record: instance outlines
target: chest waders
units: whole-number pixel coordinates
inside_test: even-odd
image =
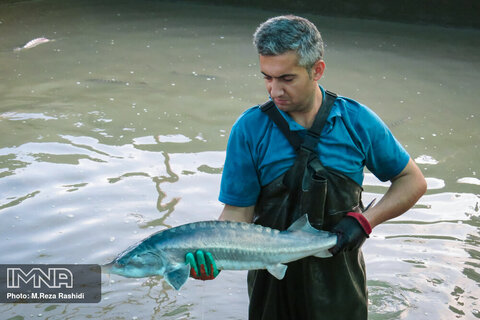
[[[259,198],[255,206],[253,223],[281,230],[285,230],[298,218],[307,213],[311,224],[318,229],[330,231],[349,211],[361,212],[363,208],[361,201],[362,187],[340,172],[323,167],[316,150],[320,135],[337,95],[327,91],[314,123],[303,140],[294,132],[290,131],[286,121],[271,101],[266,103],[260,107],[275,123],[296,150],[297,156],[293,166],[284,174],[262,188]],[[367,295],[365,266],[361,250],[347,251],[330,258],[308,257],[288,264],[286,275],[283,280],[277,280],[265,270],[256,270],[248,272],[249,312],[249,319],[254,320],[258,319],[271,320],[275,319],[294,320],[316,319],[337,320],[367,320]]]

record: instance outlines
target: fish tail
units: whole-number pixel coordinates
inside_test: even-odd
[[[101,265],[101,272],[104,273],[110,274],[111,272],[111,270],[114,264],[113,262],[107,264]]]

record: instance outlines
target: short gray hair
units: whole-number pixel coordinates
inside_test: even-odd
[[[266,56],[274,56],[283,54],[289,51],[294,51],[297,53],[299,60],[298,64],[303,67],[310,69],[318,60],[323,59],[323,54],[324,50],[323,41],[320,33],[314,24],[308,20],[304,18],[292,15],[270,18],[259,26],[253,36],[253,42],[256,47],[259,54]]]

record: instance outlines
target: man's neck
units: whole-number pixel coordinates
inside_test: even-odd
[[[310,105],[303,110],[305,111],[289,112],[289,114],[294,120],[296,122],[302,126],[307,129],[311,128],[322,103],[323,97],[321,89],[318,86],[314,96],[313,96],[309,104]]]

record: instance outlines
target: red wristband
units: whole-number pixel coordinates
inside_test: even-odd
[[[357,220],[367,235],[368,235],[372,232],[372,228],[370,224],[363,214],[356,212],[348,212],[347,215]]]

